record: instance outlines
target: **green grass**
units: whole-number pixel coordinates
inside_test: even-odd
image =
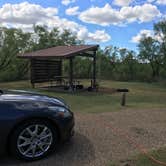
[[[30,84],[29,81],[19,81],[17,82],[0,83],[0,88],[13,89],[21,89],[37,91],[41,92],[41,93],[53,96],[60,97],[66,100],[69,104],[74,112],[78,111],[81,112],[100,112],[117,111],[127,109],[161,109],[166,108],[166,86],[155,83],[146,83],[128,82],[106,81],[102,81],[100,82],[100,86],[110,88],[127,88],[131,91],[127,94],[127,105],[126,107],[122,107],[120,106],[121,98],[121,94],[119,93],[109,94],[105,94],[98,92],[99,93],[91,92],[82,92],[78,93],[78,92],[74,94],[66,93],[49,92],[45,90],[33,89],[32,89]],[[82,81],[86,84],[87,84],[87,81]]]
[[[125,161],[126,160],[119,162],[120,161],[115,162],[117,161],[113,162],[110,162],[108,166],[118,166],[127,164],[133,166],[160,166],[160,164],[153,161],[146,156],[142,154],[138,154],[140,155],[135,156],[130,159]],[[153,157],[157,160],[161,162],[166,164],[166,148],[162,148],[158,150],[154,150],[150,152],[149,151],[149,155]]]
[[[158,166],[160,165],[156,163],[147,158],[145,155],[138,155],[138,157],[137,155],[133,161],[134,165],[139,166]],[[149,154],[155,158],[156,159],[160,161],[165,163],[166,165],[166,150],[165,148],[161,148],[163,149],[155,150],[153,151],[149,153]]]

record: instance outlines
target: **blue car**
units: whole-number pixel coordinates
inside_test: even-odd
[[[51,97],[31,92],[24,91],[10,90],[0,90],[0,153],[9,152],[14,156],[20,159],[29,160],[35,160],[40,159],[44,157],[54,150],[59,143],[69,139],[74,133],[74,115],[70,110],[67,104],[61,99]]]

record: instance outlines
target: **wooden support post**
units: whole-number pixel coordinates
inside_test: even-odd
[[[35,89],[35,83],[31,83],[33,89],[34,87]]]
[[[31,71],[30,72],[31,82],[32,88],[35,88],[34,77],[34,66],[33,68],[34,64],[33,61],[34,63],[34,59],[31,59],[30,63],[30,67]]]
[[[95,88],[96,88],[96,51],[94,51],[93,64],[93,83],[92,87]]]
[[[124,106],[126,105],[126,92],[123,92],[122,97],[121,105]]]
[[[72,56],[69,60],[70,67],[69,80],[69,86],[71,87],[69,87],[72,91],[73,89],[73,58]]]
[[[121,106],[125,106],[126,104],[126,94],[130,91],[127,89],[118,89],[115,91],[120,92],[124,93],[122,95],[121,103]]]

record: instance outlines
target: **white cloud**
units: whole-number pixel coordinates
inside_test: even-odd
[[[152,3],[156,0],[147,0],[147,2]]]
[[[22,2],[24,3],[16,4],[6,4],[1,7],[3,8],[0,8],[0,22],[2,23],[6,23],[29,24],[33,24],[39,21],[47,19],[57,14],[58,13],[58,9],[56,8],[50,8],[52,7],[47,8],[43,8],[42,6],[34,4],[31,4],[27,2]]]
[[[78,33],[77,35],[79,39],[82,39],[87,41],[98,42],[96,43],[102,42],[106,42],[110,40],[111,40],[111,36],[108,34],[103,30],[96,30],[94,33],[88,32],[87,28],[83,27],[82,27]]]
[[[90,39],[88,40],[99,42],[103,41],[101,42],[106,42],[110,40],[111,40],[111,36],[108,34],[103,30],[98,30],[96,31],[94,32],[96,33],[89,33],[88,38]]]
[[[160,5],[166,5],[166,0],[157,0],[157,2],[156,3]]]
[[[155,3],[154,2],[158,5],[166,5],[166,0],[147,0],[147,2],[151,3]]]
[[[33,4],[31,4],[27,2],[22,2],[24,3],[16,4],[7,4],[3,6],[0,9],[0,26],[20,28],[24,30],[25,31],[33,31],[33,26],[34,24],[39,25],[46,25],[50,30],[55,27],[62,31],[65,29],[67,29],[76,34],[79,39],[88,41],[99,42],[104,42],[110,39],[109,35],[104,31],[103,32],[97,31],[93,33],[89,31],[86,27],[77,23],[73,21],[68,20],[64,18],[59,18],[61,17],[57,16],[58,10],[55,8],[45,8],[39,5]]]
[[[65,11],[67,15],[78,15],[79,13],[78,9],[79,11],[79,6],[74,6],[76,7],[72,7],[65,10],[67,11]]]
[[[85,27],[81,27],[77,34],[78,38],[78,39],[83,40],[87,40],[88,38],[88,33],[89,33],[87,28]]]
[[[131,42],[135,43],[139,43],[139,42],[143,36],[149,37],[153,37],[154,35],[153,30],[149,30],[143,29],[145,30],[141,30],[136,36],[132,37]]]
[[[78,39],[86,41],[97,42],[106,42],[110,40],[111,38],[109,34],[108,34],[103,30],[96,30],[94,33],[90,32],[89,31],[86,27],[75,22],[67,20],[68,19],[61,19],[57,17],[56,19],[48,21],[48,22],[47,26],[52,27],[59,27],[59,30],[62,31],[64,30],[62,29],[67,29],[74,33],[78,38]]]
[[[75,2],[77,0],[62,0],[62,4],[67,6],[68,5]]]
[[[139,43],[142,37],[151,37],[156,40],[161,41],[162,35],[160,36],[156,35],[153,30],[149,30],[146,29],[142,30],[136,35],[137,36],[132,37],[131,42],[135,43]]]
[[[127,6],[132,3],[133,0],[114,0],[113,3],[114,4],[118,6]]]
[[[161,14],[159,10],[158,10],[156,6],[149,4],[145,4],[141,6],[127,7],[123,7],[120,11],[120,12],[127,21],[130,22],[138,21],[141,22],[147,22],[151,21],[156,17],[161,16]]]
[[[114,25],[120,25],[128,23],[137,21],[138,22],[146,22],[151,21],[155,18],[161,16],[161,14],[157,7],[151,4],[138,5],[133,7],[123,7],[120,9],[114,9],[108,4],[107,4],[103,7],[92,7],[87,10],[82,12],[79,16],[80,20],[81,20],[84,22],[95,24],[98,24],[103,26]]]
[[[112,24],[116,24],[122,22],[123,18],[122,17],[117,10],[112,9],[110,5],[108,4],[106,4],[103,8],[97,7],[92,7],[87,10],[82,12],[79,17],[81,21],[82,20],[84,22],[90,23],[97,24],[104,26],[106,26]]]

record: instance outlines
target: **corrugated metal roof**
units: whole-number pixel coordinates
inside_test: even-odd
[[[55,58],[53,57],[65,58],[77,55],[77,54],[86,52],[87,51],[95,51],[97,50],[99,46],[97,45],[74,45],[70,46],[58,46],[50,48],[40,50],[32,52],[22,54],[18,55],[18,57],[27,58],[35,58],[39,57],[41,58],[50,57]]]

